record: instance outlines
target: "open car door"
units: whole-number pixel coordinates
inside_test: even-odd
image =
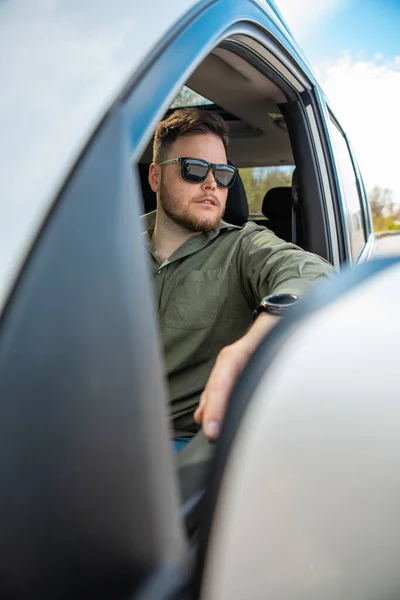
[[[70,310],[75,313],[94,282],[88,269],[59,291],[50,285],[56,253],[44,253],[45,243],[62,244],[62,236],[49,237],[31,260],[35,268],[21,283],[3,325],[0,371],[1,483],[0,591],[3,598],[121,598],[285,598],[396,598],[400,589],[399,527],[396,522],[400,497],[398,436],[399,408],[395,374],[399,351],[398,297],[400,289],[400,261],[369,262],[324,283],[264,340],[249,362],[233,393],[221,435],[212,459],[195,538],[189,543],[178,507],[178,488],[168,441],[166,410],[156,393],[152,399],[144,392],[150,384],[139,370],[124,365],[133,354],[141,326],[131,314],[132,330],[118,329],[126,345],[100,343],[99,334],[85,318],[72,336],[65,322]],[[38,292],[46,281],[49,286],[45,314]],[[158,351],[146,337],[142,338],[141,353]],[[41,320],[51,314],[51,326],[43,329]],[[79,366],[83,358],[92,368],[83,373]],[[60,320],[56,302],[65,308]],[[101,358],[102,371],[94,367]],[[69,217],[60,210],[59,220]]]

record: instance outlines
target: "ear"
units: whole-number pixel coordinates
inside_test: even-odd
[[[152,163],[151,164],[149,170],[149,176],[148,178],[150,186],[153,192],[157,193],[158,191],[159,193],[160,185],[161,173],[161,169],[158,164]]]

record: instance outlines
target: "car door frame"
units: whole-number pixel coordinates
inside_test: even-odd
[[[277,20],[276,15],[267,6],[264,10],[247,0],[233,6],[225,0],[205,7],[203,11],[195,14],[179,32],[169,45],[154,52],[151,64],[143,65],[143,71],[137,75],[135,88],[127,91],[124,100],[124,110],[131,134],[132,146],[132,163],[138,162],[152,135],[157,123],[165,113],[181,87],[198,65],[213,48],[227,40],[245,36],[262,50],[261,59],[279,74],[301,96],[302,92],[310,93],[316,84],[312,75],[283,27]],[[327,164],[320,137],[320,131],[315,125],[315,120],[324,118],[319,114],[308,115],[307,123],[314,148],[314,159],[320,172],[320,185],[322,192],[322,197],[325,233],[328,237],[327,244],[329,259],[338,270],[345,259],[338,242],[337,219],[331,195],[331,187],[327,185]],[[208,34],[207,40],[198,34],[206,30]],[[318,113],[319,105],[313,105],[313,111]]]
[[[364,184],[360,170],[347,135],[340,124],[333,110],[321,89],[317,85],[313,91],[314,103],[319,109],[319,114],[323,116],[317,121],[321,138],[323,142],[323,150],[328,171],[329,182],[333,203],[342,265],[353,262],[350,246],[350,241],[345,218],[344,200],[340,186],[339,177],[329,126],[329,120],[337,127],[344,139],[350,156],[356,181],[360,203],[365,235],[365,242],[356,262],[361,263],[369,259],[373,250],[374,238],[372,219]]]

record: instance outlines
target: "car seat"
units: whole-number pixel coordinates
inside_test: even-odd
[[[223,219],[229,223],[240,226],[244,225],[248,220],[249,210],[246,192],[243,182],[238,171],[235,181],[231,188],[229,188],[227,197],[226,208]],[[232,162],[228,160],[228,164],[234,166]]]
[[[292,239],[292,187],[276,187],[267,191],[264,198],[262,206],[262,213],[268,220],[259,221],[259,225],[263,225],[274,232],[278,237],[291,243]]]
[[[304,248],[304,232],[302,214],[302,207],[300,189],[297,172],[297,169],[294,169],[292,176],[292,186],[291,190],[292,202],[292,242],[303,248]]]
[[[262,207],[262,213],[268,219],[259,221],[258,224],[262,225],[273,231],[278,237],[286,241],[294,243],[304,249],[304,233],[303,226],[300,190],[296,168],[294,169],[292,177],[292,187],[276,187],[269,190],[265,195]]]

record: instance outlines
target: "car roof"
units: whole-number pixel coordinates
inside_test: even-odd
[[[191,9],[204,3],[197,0],[176,0],[167,4],[164,0],[153,0],[141,3],[130,0],[115,0],[112,4],[74,0],[66,2],[50,2],[43,0],[33,0],[28,3],[18,0],[0,4],[0,38],[4,56],[8,56],[0,65],[2,92],[0,96],[0,187],[3,200],[0,215],[0,311],[23,262],[56,196],[90,136],[95,130],[112,102],[125,87],[135,71],[139,69],[154,49]],[[287,33],[287,28],[280,20],[275,5],[264,0],[258,2]]]

